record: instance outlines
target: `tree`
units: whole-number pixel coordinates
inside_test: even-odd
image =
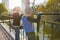
[[[7,16],[8,11],[5,5],[5,3],[0,3],[0,19],[2,20],[6,19],[4,20],[9,19],[11,18],[9,14]]]
[[[50,0],[47,2],[46,9],[48,9],[48,13],[50,10],[50,13],[56,13],[58,11],[59,13],[60,7],[58,4],[60,3],[60,0]]]
[[[0,15],[4,13],[4,12],[7,13],[8,11],[6,8],[5,4],[4,3],[0,3]]]

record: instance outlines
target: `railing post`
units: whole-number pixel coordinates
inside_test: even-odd
[[[9,30],[11,33],[11,26],[9,26]],[[9,25],[11,25],[10,20],[9,18]]]
[[[39,26],[40,22],[37,22],[37,40],[39,40],[39,34],[38,36],[39,30],[39,28],[40,24]]]
[[[45,22],[40,23],[42,24],[40,28],[40,40],[44,40],[44,34]]]
[[[53,24],[51,25],[52,27],[51,28],[52,30],[51,35],[52,33],[51,37],[51,40],[53,40]]]
[[[43,40],[44,40],[44,34],[45,30],[44,32],[45,28],[45,23],[47,22],[43,22],[43,26],[44,24],[43,29]]]

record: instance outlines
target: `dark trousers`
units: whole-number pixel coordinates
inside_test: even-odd
[[[28,32],[30,33],[26,33],[26,35],[28,38],[28,40],[36,40],[35,32]]]
[[[15,40],[19,40],[19,27],[14,27],[15,31]]]

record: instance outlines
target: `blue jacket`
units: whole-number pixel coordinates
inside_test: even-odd
[[[39,18],[35,19],[31,17],[26,17],[24,16],[22,17],[23,27],[26,33],[27,32],[34,32],[35,31],[33,26],[32,23],[33,22],[41,21],[40,20],[41,15],[39,13],[37,17]]]
[[[28,21],[27,17],[23,16],[22,19],[23,25],[23,29],[24,27],[25,32],[34,32],[34,27],[32,26],[32,22]]]

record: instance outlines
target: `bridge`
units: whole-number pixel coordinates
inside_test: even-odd
[[[35,34],[36,34],[36,38],[37,40],[55,40],[56,39],[56,40],[59,40],[59,38],[57,39],[56,36],[59,36],[59,29],[60,28],[59,25],[60,25],[60,22],[47,21],[45,20],[45,21],[41,21],[39,23],[34,23],[34,26],[35,26]],[[15,40],[15,32],[14,29],[12,28],[10,23],[11,23],[11,20],[9,19],[9,20],[0,20],[0,31],[2,32],[0,34],[2,36],[0,37],[3,40],[3,39],[6,39],[6,40]],[[20,40],[28,40],[27,38],[28,38],[25,33],[23,29],[20,29]],[[58,15],[58,14],[41,14],[41,15]],[[4,34],[2,35],[2,34]],[[60,15],[60,14],[59,15]],[[2,38],[1,37],[2,37]]]
[[[60,14],[56,14],[54,13],[54,14],[53,13],[50,13],[50,14],[44,13],[40,15],[43,15],[44,18],[43,18],[44,19],[37,23],[34,23],[34,27],[35,27],[35,34],[36,34],[36,38],[37,40],[60,40],[60,22],[59,21],[54,21],[55,20],[55,17],[59,16]],[[15,40],[15,31],[11,25],[11,19],[9,14],[3,15],[3,16],[0,16],[0,18],[1,20],[0,20],[0,40]],[[20,29],[20,40],[28,40],[27,38],[29,38],[26,36],[26,33],[24,32],[24,29]],[[46,17],[48,18],[49,16],[54,16],[54,20],[52,21],[52,19],[51,19],[51,21],[45,20],[46,19]],[[3,0],[3,2],[6,2],[7,5],[7,8],[9,4],[8,4],[8,1]],[[28,6],[24,4],[24,6]],[[8,17],[8,19],[7,20],[5,20]],[[47,15],[46,17],[44,16]],[[3,21],[2,19],[4,19]],[[4,17],[4,18],[1,17]],[[50,20],[50,17],[49,20]],[[58,20],[59,18],[57,19]],[[23,7],[23,8],[25,8]],[[34,3],[33,3],[34,4]],[[8,16],[9,16],[9,17]],[[52,18],[52,17],[51,17]],[[2,18],[2,19],[1,18]]]

